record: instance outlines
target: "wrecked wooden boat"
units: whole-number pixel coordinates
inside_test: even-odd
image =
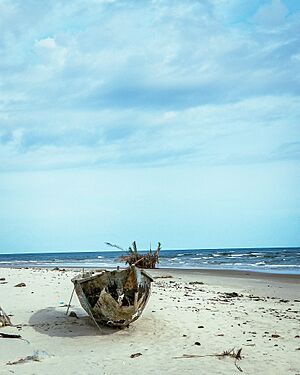
[[[152,278],[143,270],[133,265],[125,269],[109,271],[105,270],[96,272],[88,272],[76,277],[72,279],[76,293],[83,308],[89,314],[96,324],[120,327],[125,327],[134,321],[139,318],[149,298],[150,294]]]

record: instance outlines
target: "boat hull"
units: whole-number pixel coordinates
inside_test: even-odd
[[[123,270],[105,271],[101,271],[97,273],[87,273],[82,276],[76,277],[72,279],[78,297],[81,304],[84,309],[92,318],[97,324],[120,327],[125,327],[140,317],[146,305],[150,295],[152,278],[144,271],[133,266]]]

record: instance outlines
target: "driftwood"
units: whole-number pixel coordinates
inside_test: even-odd
[[[129,247],[128,254],[120,257],[120,260],[125,261],[125,263],[131,265],[129,266],[134,265],[140,268],[151,269],[156,268],[156,264],[159,263],[159,253],[161,249],[161,245],[159,242],[157,248],[155,252],[153,254],[151,248],[148,253],[144,255],[139,253],[137,249],[136,242],[134,241],[132,245],[132,247]]]
[[[0,332],[0,338],[11,339],[20,339],[28,343],[29,345],[29,341],[28,340],[23,338],[21,335],[17,334],[9,334]]]
[[[129,265],[129,266],[134,265],[139,268],[143,268],[150,269],[156,268],[156,264],[159,263],[159,253],[161,249],[161,245],[159,241],[158,243],[158,247],[153,253],[151,249],[150,249],[148,253],[144,254],[142,254],[138,252],[136,242],[134,241],[131,248],[130,246],[128,250],[127,250],[127,254],[120,257],[119,260],[124,262]],[[124,249],[117,245],[108,242],[106,242],[105,241],[106,245],[125,251]]]
[[[23,282],[20,283],[15,285],[15,287],[26,287],[26,284]]]
[[[48,358],[49,356],[49,354],[47,352],[43,351],[37,351],[32,354],[34,355],[29,355],[25,357],[12,362],[11,361],[6,363],[6,365],[13,365],[22,364],[33,361],[34,362],[40,362],[44,359]]]
[[[6,313],[5,313],[1,307],[0,308],[0,326],[10,326],[12,325],[10,320]]]
[[[5,364],[8,365],[13,365],[26,363],[31,361],[40,362],[40,360],[36,354],[30,356],[26,356],[25,358],[22,358],[18,360],[12,362],[10,361]]]
[[[21,335],[15,334],[9,334],[0,332],[0,337],[3,338],[15,338],[20,339],[22,338]]]

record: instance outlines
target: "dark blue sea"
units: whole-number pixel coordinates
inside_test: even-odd
[[[300,274],[300,247],[296,248],[269,248],[213,249],[163,250],[160,253],[160,260],[158,268],[211,269],[259,271],[277,273]],[[98,251],[96,252],[75,252],[41,253],[5,254],[0,254],[0,267],[69,267],[92,268],[105,268],[125,265],[118,258],[127,253],[120,251]]]

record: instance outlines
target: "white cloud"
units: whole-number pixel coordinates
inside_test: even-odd
[[[188,5],[177,2],[141,2],[137,5],[129,1],[100,1],[86,2],[78,0],[71,3],[45,1],[34,7],[32,2],[8,2],[4,13],[2,55],[0,67],[3,74],[2,93],[0,98],[2,146],[1,156],[6,160],[5,168],[37,168],[80,165],[165,164],[192,160],[198,163],[231,161],[251,158],[251,154],[259,154],[261,160],[268,160],[267,152],[273,153],[281,142],[290,142],[295,136],[295,120],[299,114],[300,76],[298,58],[300,51],[299,35],[295,32],[298,22],[297,14],[289,15],[283,1],[275,0],[264,5],[257,1],[242,7],[239,1],[191,1]],[[260,146],[235,147],[255,137],[261,127],[262,134]],[[15,131],[20,135],[17,143],[7,141],[14,138]],[[253,22],[253,13],[263,27],[257,27]],[[233,144],[237,153],[233,155],[231,151]],[[284,26],[273,31],[282,22]]]
[[[264,4],[260,6],[255,16],[255,20],[260,23],[265,27],[276,27],[280,26],[285,22],[287,14],[288,14],[288,9],[283,2],[284,1],[278,0],[271,0],[271,1]]]
[[[56,43],[54,38],[49,37],[47,38],[41,39],[37,41],[36,40],[35,46],[39,48],[41,47],[42,48],[53,49],[57,47]]]
[[[262,97],[243,100],[235,103],[208,105],[174,111],[109,111],[85,112],[71,111],[58,114],[32,114],[27,125],[20,123],[12,134],[9,126],[2,135],[3,141],[1,154],[3,162],[2,169],[37,169],[85,166],[89,167],[128,166],[140,166],[178,164],[189,162],[201,165],[213,165],[258,162],[267,162],[279,160],[288,156],[290,160],[298,160],[299,154],[290,149],[288,154],[280,151],[281,146],[294,142],[297,137],[299,129],[298,120],[300,116],[300,98],[283,97]]]
[[[68,49],[58,44],[55,39],[51,37],[47,37],[36,41],[34,45],[37,53],[40,59],[41,65],[37,65],[35,68],[37,71],[46,66],[51,69],[61,69],[65,64],[68,53]]]

